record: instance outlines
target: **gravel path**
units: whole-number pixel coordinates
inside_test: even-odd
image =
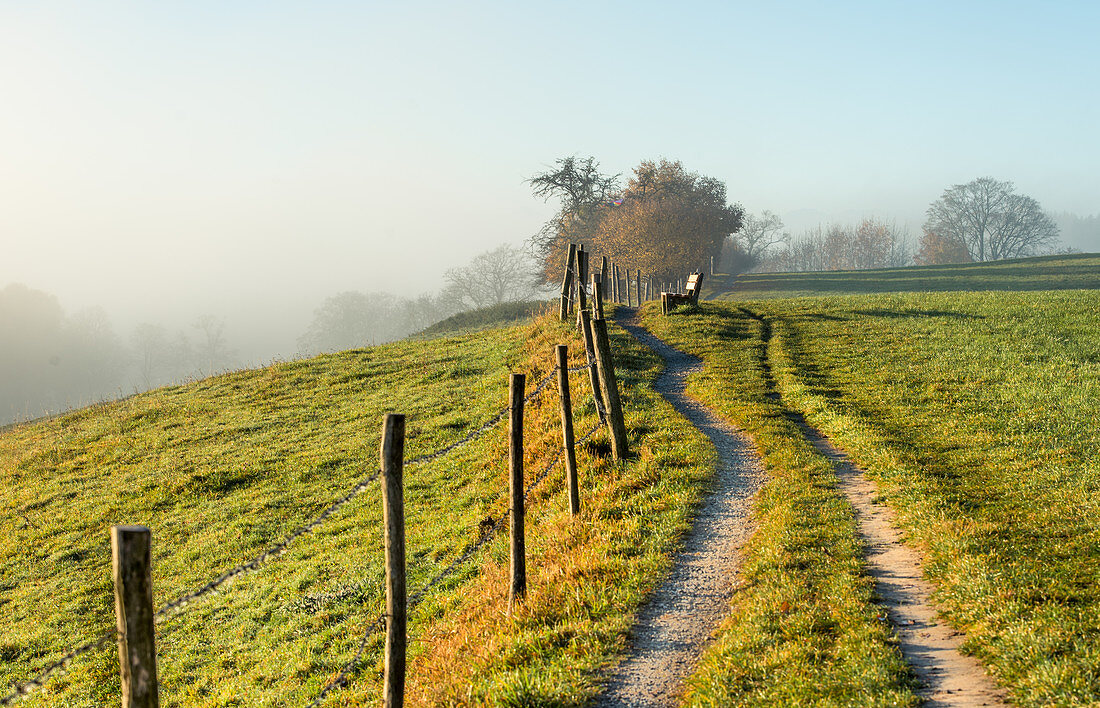
[[[623,661],[611,673],[596,706],[667,706],[677,704],[684,682],[721,619],[727,614],[739,557],[739,547],[749,537],[750,498],[763,481],[764,473],[760,459],[748,437],[685,393],[687,375],[702,370],[702,362],[668,345],[640,326],[633,313],[616,321],[640,341],[664,358],[667,367],[655,383],[656,390],[709,438],[719,452],[714,492],[705,500],[685,538],[683,551],[676,557],[670,576],[662,583],[640,613],[632,633],[632,646]]]

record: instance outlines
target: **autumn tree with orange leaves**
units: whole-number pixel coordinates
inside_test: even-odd
[[[559,278],[564,252],[570,242],[584,242],[595,259],[608,254],[622,268],[639,269],[660,279],[672,279],[706,266],[711,256],[718,256],[726,239],[741,227],[744,214],[741,205],[728,205],[725,185],[719,180],[687,171],[680,161],[642,161],[635,169],[625,188],[620,190],[609,189],[608,179],[588,181],[603,187],[597,200],[591,192],[576,191],[587,199],[573,215],[561,211],[543,232],[542,252],[547,280]],[[569,204],[572,194],[563,194],[563,205]]]

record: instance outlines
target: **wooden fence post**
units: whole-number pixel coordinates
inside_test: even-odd
[[[509,427],[509,470],[511,505],[510,528],[511,534],[510,549],[511,583],[509,601],[509,608],[526,595],[526,578],[524,524],[523,430],[525,375],[513,373],[510,378],[509,393],[510,406]]]
[[[613,459],[622,460],[629,455],[626,430],[613,362],[605,319],[600,318],[592,321],[597,366],[603,398],[607,406],[608,423],[610,428]]]
[[[636,285],[638,304],[640,307],[643,301],[642,279],[641,272],[639,268],[636,273]]]
[[[568,345],[556,345],[556,362],[558,370],[559,394],[560,401],[568,493],[570,510],[573,516],[579,515],[580,509],[578,475],[576,462],[573,423],[568,373]]]
[[[601,279],[593,275],[593,298],[592,303],[593,319],[603,319],[604,288],[604,284]]]
[[[405,416],[401,414],[386,414],[384,418],[380,456],[381,460],[386,592],[386,639],[384,659],[384,676],[383,707],[388,708],[399,708],[403,707],[407,641],[407,607],[405,529],[403,494],[403,466],[405,431]]]
[[[569,246],[565,271],[563,278],[560,295],[560,321],[567,321],[570,312],[572,284],[573,280],[573,272],[576,254],[576,245],[571,243]]]
[[[629,308],[633,305],[633,301],[630,287],[631,283],[630,276],[630,270],[628,267],[625,271],[625,285],[626,303]]]
[[[587,308],[586,286],[588,282],[588,259],[589,253],[580,248],[577,253],[577,288],[578,298],[577,302],[578,324],[578,328],[580,322],[579,317],[579,313]]]
[[[589,378],[594,404],[601,424],[605,423],[606,413],[606,407],[602,397],[597,369],[595,365],[595,348],[591,322],[591,314],[587,311],[582,311],[580,315],[587,362],[588,366]]]
[[[146,526],[114,525],[110,529],[117,629],[119,634],[118,647],[123,708],[159,708],[159,693],[154,632],[154,612],[152,603],[151,556],[151,532]]]

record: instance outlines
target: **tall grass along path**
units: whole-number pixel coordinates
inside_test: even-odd
[[[666,344],[639,324],[634,312],[616,321],[665,360],[666,366],[654,386],[676,410],[707,435],[719,453],[713,493],[702,503],[670,574],[641,611],[631,634],[634,642],[628,655],[612,672],[597,706],[663,706],[676,704],[684,682],[720,620],[727,614],[739,557],[739,548],[750,535],[751,498],[764,478],[763,466],[749,438],[685,393],[687,375],[703,370],[701,361]]]

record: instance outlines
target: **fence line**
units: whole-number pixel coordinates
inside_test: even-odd
[[[298,538],[313,531],[380,477],[381,471],[377,470],[365,477],[311,520],[293,530],[280,541],[270,546],[251,559],[220,574],[202,586],[165,604],[154,613],[153,620],[158,623],[195,601],[214,593],[223,585],[248,572],[256,570],[268,560],[283,553]],[[87,653],[100,650],[113,641],[119,641],[118,629],[104,630],[92,640],[68,652],[46,667],[36,676],[18,685],[5,696],[0,696],[0,707],[7,706],[44,686],[50,676],[66,670],[73,660]],[[457,558],[410,597],[406,605],[411,610],[419,604],[427,592],[444,580],[492,539],[513,510],[509,507],[476,541],[469,545]],[[458,440],[444,447],[409,460],[406,466],[431,462],[472,441],[500,423],[509,412],[511,406],[505,406],[487,421]],[[346,683],[355,672],[370,636],[386,624],[384,612],[367,629],[351,662],[345,665],[334,679],[327,684],[310,706],[316,706],[327,694]],[[522,498],[524,502],[560,461],[563,450],[559,449],[551,460],[525,489]],[[556,364],[550,371],[523,400],[524,405],[539,398],[560,370]],[[600,421],[575,443],[584,443],[602,427],[604,421],[599,400],[595,400]],[[581,288],[587,285],[579,281],[574,260],[570,257],[565,278]],[[590,361],[586,364],[566,369],[570,373],[597,369],[596,361]],[[572,298],[563,286],[563,314],[571,310]]]
[[[165,604],[154,613],[155,622],[160,623],[172,613],[206,596],[214,593],[223,585],[241,575],[256,570],[266,561],[281,554],[298,538],[313,531],[380,477],[380,470],[365,477],[311,520],[295,529],[277,543],[270,546],[254,557],[220,574],[202,586]],[[63,655],[33,677],[19,684],[7,694],[0,697],[0,707],[8,706],[43,686],[51,676],[64,671],[73,660],[85,654],[102,649],[109,643],[118,639],[117,629],[113,628],[102,632],[93,639]],[[486,422],[457,441],[435,451],[423,454],[408,461],[407,466],[431,462],[471,442],[501,422],[508,411],[507,405]],[[525,404],[539,398],[552,381],[558,370],[555,366],[524,399]],[[571,367],[570,372],[588,367]]]
[[[429,591],[454,572],[492,540],[508,519],[511,512],[509,507],[482,534],[477,541],[471,543],[454,561],[428,581],[408,598],[408,609],[411,613],[420,603]],[[343,666],[338,674],[306,708],[316,708],[329,693],[345,685],[356,672],[363,653],[370,637],[385,628],[385,613],[383,612],[368,627],[358,646],[356,653],[350,661]],[[555,455],[525,489],[524,496],[525,501],[538,485],[545,480],[554,467],[560,462],[562,452],[560,448]],[[598,422],[578,440],[576,444],[584,443],[603,426]]]

